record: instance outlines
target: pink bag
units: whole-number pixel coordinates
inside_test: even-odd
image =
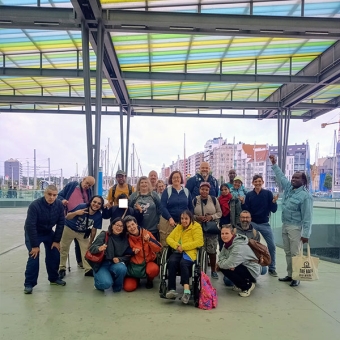
[[[213,287],[208,276],[202,271],[200,280],[201,282],[201,287],[199,297],[199,304],[198,308],[206,310],[210,310],[217,307],[218,300],[217,295],[216,289]]]

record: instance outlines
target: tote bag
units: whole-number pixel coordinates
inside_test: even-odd
[[[292,257],[292,270],[293,268],[292,279],[294,280],[307,281],[311,281],[318,280],[319,278],[318,272],[319,258],[311,256],[310,251],[310,247],[307,242],[307,256],[303,256],[303,244],[300,248],[300,253],[296,256]]]

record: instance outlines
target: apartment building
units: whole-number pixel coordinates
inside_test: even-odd
[[[230,169],[234,168],[234,158],[235,148],[234,144],[228,144],[225,142],[220,146],[212,149],[212,160],[210,164],[211,170],[214,177],[218,180],[219,184],[229,181],[228,173]]]

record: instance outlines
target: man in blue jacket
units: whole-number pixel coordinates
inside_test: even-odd
[[[186,187],[189,191],[193,199],[194,198],[200,195],[199,188],[200,190],[200,184],[203,182],[208,182],[210,185],[209,195],[212,196],[217,197],[218,195],[219,189],[217,180],[213,176],[209,174],[210,168],[208,163],[206,162],[202,162],[200,166],[199,172],[194,176],[188,179],[187,184],[186,182]]]
[[[288,275],[283,278],[279,278],[279,281],[286,282],[291,282],[290,286],[294,287],[299,285],[300,281],[296,280],[292,280],[292,257],[299,254],[299,249],[301,242],[307,244],[311,233],[312,223],[313,201],[311,194],[308,192],[307,185],[307,178],[304,172],[295,172],[292,177],[291,181],[289,181],[281,170],[276,164],[275,156],[271,155],[269,157],[272,164],[272,168],[275,174],[277,182],[281,184],[284,191],[284,194],[282,202],[282,231],[283,245],[286,255],[287,269]]]
[[[58,274],[60,242],[64,226],[64,209],[60,200],[57,200],[58,191],[54,185],[49,185],[44,192],[44,196],[32,202],[29,206],[25,223],[25,243],[29,253],[29,257],[26,265],[24,289],[25,294],[31,294],[35,285],[37,285],[39,270],[39,262],[40,244],[44,242],[45,250],[45,262],[49,280],[51,284],[56,285],[65,286],[66,282],[60,279]],[[56,225],[55,232],[52,228]]]

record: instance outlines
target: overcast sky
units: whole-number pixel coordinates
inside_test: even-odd
[[[131,121],[130,146],[130,154],[132,150],[131,143],[135,143],[137,153],[141,162],[143,174],[147,174],[153,169],[159,172],[163,164],[169,165],[172,161],[176,161],[178,155],[183,158],[183,146],[184,132],[186,136],[186,152],[187,156],[204,149],[204,145],[208,139],[221,136],[229,142],[233,142],[233,136],[237,142],[277,145],[277,120],[214,119],[142,117],[133,117]],[[59,176],[61,167],[65,178],[76,174],[76,163],[78,163],[78,172],[80,177],[87,165],[85,115],[67,115],[0,113],[0,119],[1,132],[0,137],[0,176],[4,176],[4,161],[10,158],[16,158],[23,163],[25,177],[27,173],[27,160],[30,164],[30,176],[33,176],[33,165],[34,149],[36,149],[37,157],[38,175],[42,174],[45,169],[47,177],[48,158],[50,158],[52,175]],[[304,123],[299,120],[292,120],[290,125],[289,144],[302,143],[308,140],[311,150],[311,159],[314,163],[316,143],[319,143],[320,157],[333,154],[333,138],[334,130],[339,128],[337,124],[321,129],[321,123],[334,122],[339,120],[340,108],[318,118]],[[106,148],[108,138],[110,138],[110,164],[114,163],[120,147],[120,138],[119,117],[113,116],[102,116],[101,149]],[[116,163],[115,172],[120,161],[120,154]]]

